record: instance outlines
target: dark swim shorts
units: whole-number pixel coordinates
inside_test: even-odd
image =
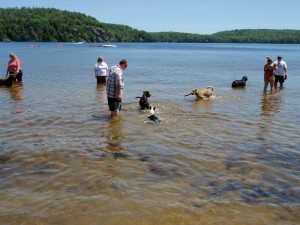
[[[284,76],[276,75],[275,76],[275,82],[276,84],[279,80],[279,83],[284,83]]]
[[[112,111],[121,111],[122,102],[120,101],[116,98],[112,98],[108,97],[108,102],[109,110]]]

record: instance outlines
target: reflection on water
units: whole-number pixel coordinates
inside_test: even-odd
[[[274,134],[274,125],[275,115],[280,112],[281,104],[282,106],[283,92],[281,91],[275,90],[275,91],[267,93],[266,91],[263,92],[261,96],[261,121],[259,124],[258,140],[261,144],[261,150],[265,150],[274,149],[273,147],[273,143],[276,142]]]
[[[97,83],[96,86],[96,95],[97,93],[96,97],[98,102],[100,103],[104,103],[106,100],[106,84],[101,83]]]
[[[4,98],[0,99],[1,100],[5,102],[9,99],[11,100],[12,106],[10,109],[10,113],[13,114],[19,114],[23,113],[23,108],[22,104],[24,99],[23,98],[23,83],[19,82],[18,82],[9,87],[0,87],[0,95],[2,92],[2,94],[4,93],[10,96],[8,97],[10,98]],[[2,103],[2,109],[2,113],[6,111],[3,110],[7,105]]]
[[[280,110],[282,104],[284,92],[281,90],[279,89],[275,91],[269,93],[265,92],[262,93],[261,104],[261,115],[264,116],[268,117],[268,116],[272,117],[273,116],[277,113],[281,111]]]
[[[118,117],[111,119],[106,100],[105,85],[95,83],[94,75],[82,79],[98,50],[82,45],[70,48],[66,45],[63,52],[50,44],[25,54],[23,66],[32,65],[32,75],[26,77],[24,85],[16,84],[11,88],[0,88],[0,224],[39,224],[106,225],[207,224],[238,225],[242,224],[261,225],[273,224],[280,225],[299,225],[299,148],[299,105],[298,76],[294,76],[295,83],[288,83],[284,89],[278,89],[271,93],[261,93],[261,76],[254,77],[262,72],[260,67],[250,75],[245,89],[231,89],[231,83],[237,76],[234,71],[238,73],[248,67],[249,59],[256,60],[259,53],[265,58],[265,51],[257,52],[249,44],[250,51],[226,51],[226,45],[221,45],[221,52],[215,46],[211,52],[210,45],[206,45],[205,54],[200,50],[185,50],[184,44],[178,49],[165,49],[160,42],[159,49],[139,47],[132,43],[130,48],[115,48],[115,54],[111,54],[111,49],[103,49],[103,55],[108,54],[116,63],[122,54],[132,59],[132,65],[127,71],[123,109]],[[159,123],[149,123],[147,110],[141,112],[136,98],[144,89],[153,93],[149,103],[156,108],[156,115],[163,120]],[[216,96],[207,100],[195,100],[194,96],[183,97],[191,87],[215,85]],[[61,65],[53,66],[43,52],[54,59],[69,58]],[[155,70],[161,73],[153,77],[153,68],[148,62],[155,61]],[[182,64],[176,62],[182,62],[185,66],[185,76],[182,76]],[[203,72],[198,68],[203,65],[207,68]],[[66,68],[72,69],[66,73],[60,73]],[[162,53],[158,62],[156,53]],[[222,65],[222,75],[220,69],[216,65]],[[292,54],[296,53],[294,44]],[[262,65],[258,58],[257,65]],[[58,68],[55,73],[51,68]],[[41,69],[34,66],[43,65]],[[18,46],[22,43],[12,43]],[[48,64],[50,69],[44,69]]]
[[[16,102],[17,103],[21,103],[23,100],[23,83],[17,82],[17,83],[13,85],[13,86],[8,89],[10,93],[12,100]]]
[[[0,91],[1,91],[5,92],[9,94],[12,101],[16,103],[21,103],[23,100],[23,83],[19,82],[16,82],[18,83],[14,83],[11,87],[0,87],[1,88]]]
[[[107,143],[108,145],[107,150],[113,154],[114,155],[122,155],[124,150],[123,143],[124,134],[123,131],[123,119],[121,116],[117,116],[113,118],[110,118],[107,124]]]

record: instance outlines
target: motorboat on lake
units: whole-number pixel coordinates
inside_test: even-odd
[[[103,44],[102,47],[107,47],[105,48],[109,47],[108,48],[118,47],[116,45],[108,44]]]

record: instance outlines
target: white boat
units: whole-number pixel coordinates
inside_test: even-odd
[[[74,42],[76,43],[72,43],[75,44],[84,44],[86,42]]]
[[[102,47],[118,47],[116,45],[108,44],[103,44]]]

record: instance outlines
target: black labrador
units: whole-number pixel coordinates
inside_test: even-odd
[[[241,80],[236,80],[232,82],[232,88],[239,87],[245,87],[246,85],[246,81],[248,80],[247,76],[243,76]]]
[[[149,109],[150,106],[148,100],[149,97],[150,99],[151,95],[149,91],[144,91],[142,97],[137,97],[135,98],[140,98],[139,104],[141,108],[141,110]]]
[[[11,87],[16,78],[14,75],[9,75],[8,78],[0,78],[0,83],[1,87],[3,85],[9,87]]]

